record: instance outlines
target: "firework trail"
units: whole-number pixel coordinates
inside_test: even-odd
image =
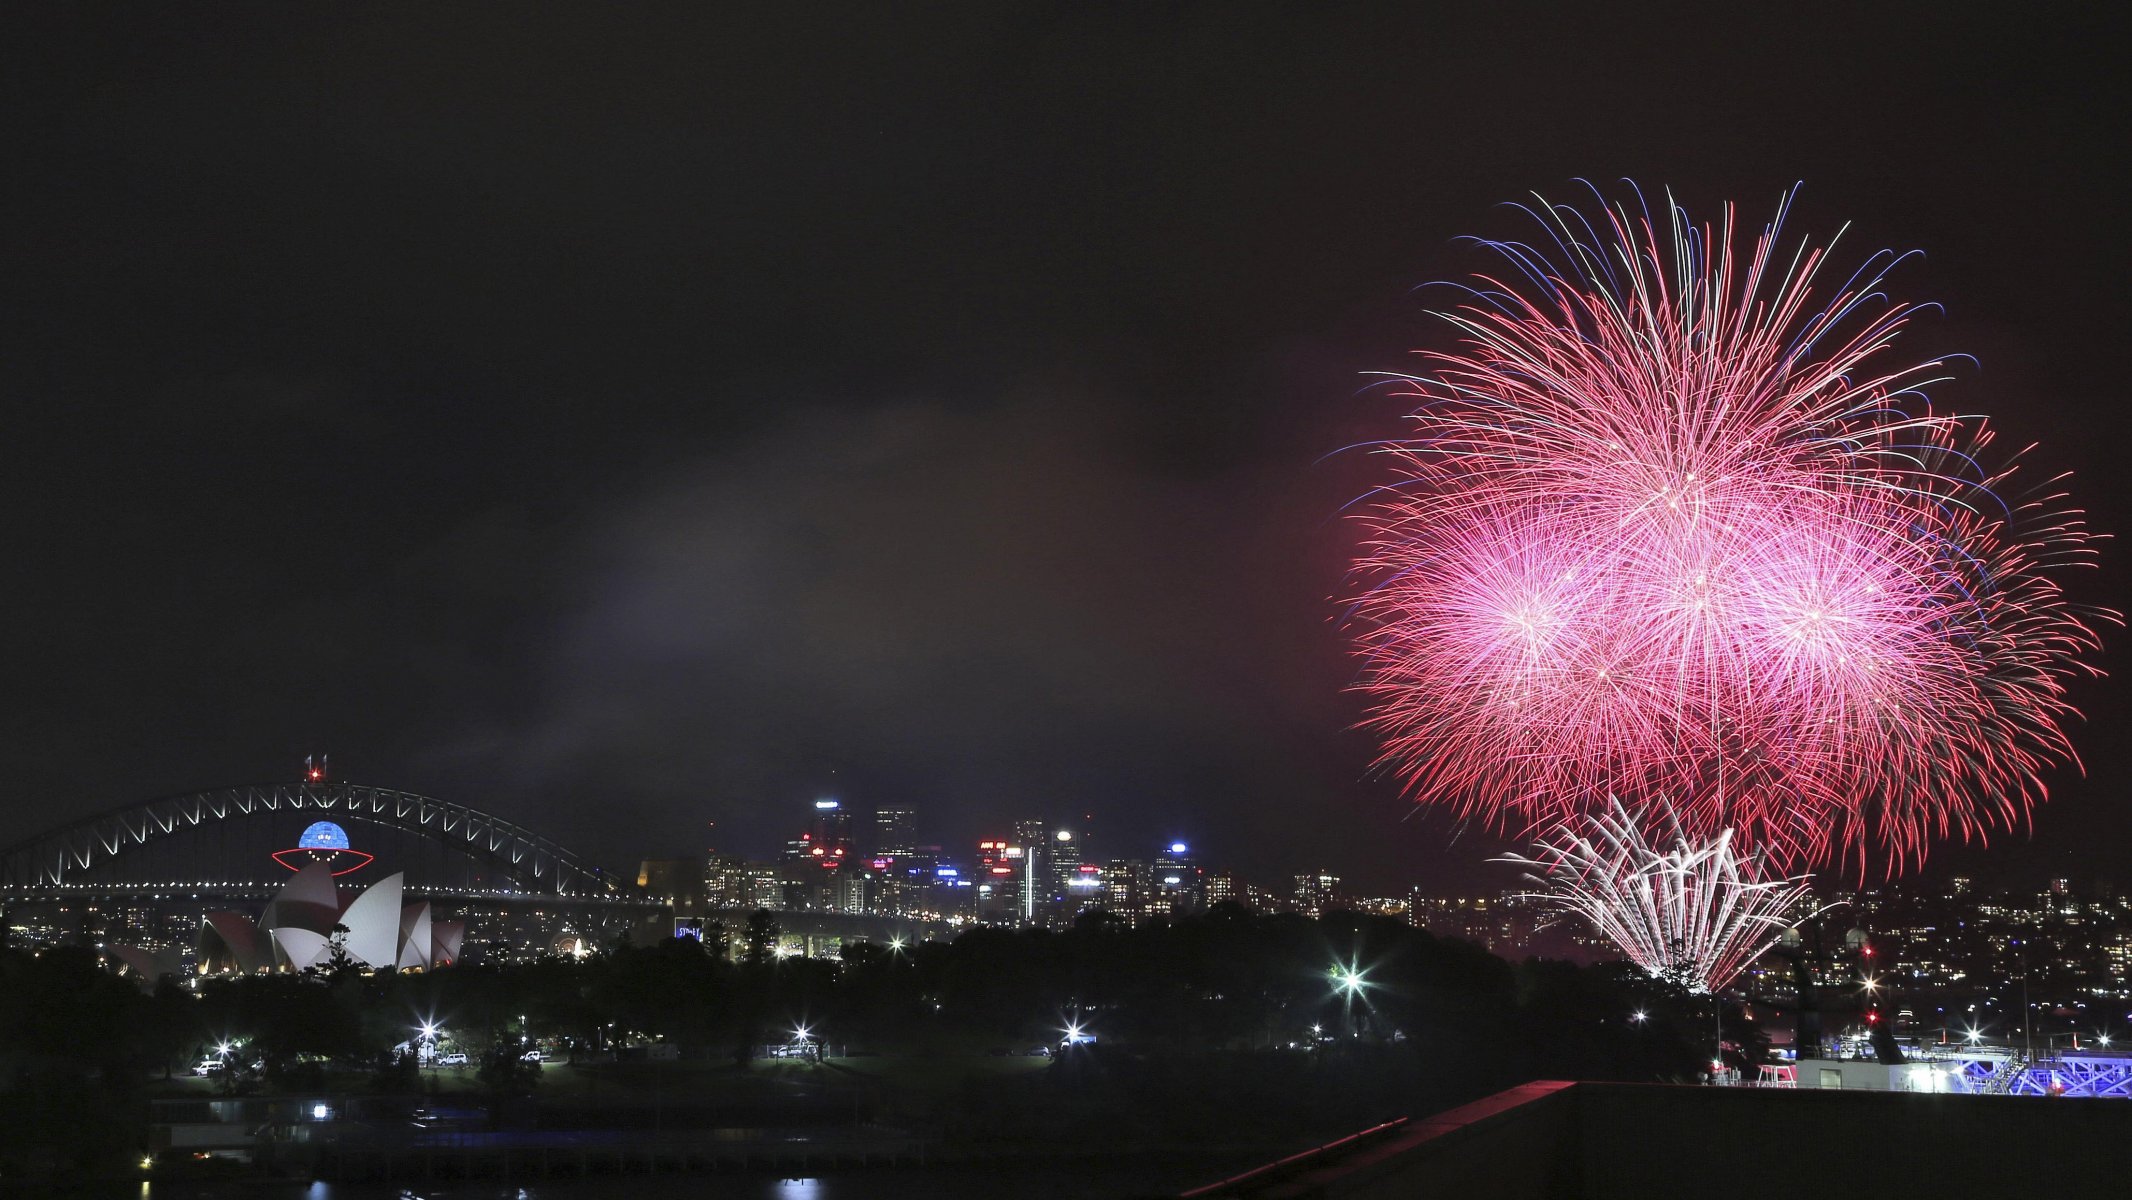
[[[1807,876],[1767,877],[1762,859],[1737,853],[1729,831],[1698,845],[1675,828],[1672,849],[1662,851],[1648,842],[1638,821],[1616,802],[1609,811],[1591,814],[1540,843],[1533,858],[1511,855],[1497,860],[1524,867],[1539,890],[1522,894],[1555,910],[1579,915],[1650,976],[1671,979],[1695,993],[1717,992],[1771,946],[1786,929],[1817,913]]]
[[[1640,200],[1596,215],[1544,202],[1534,210],[1545,245],[1486,242],[1512,269],[1476,280],[1447,318],[1457,344],[1392,382],[1417,403],[1404,436],[1370,445],[1394,471],[1358,508],[1365,529],[1351,619],[1384,760],[1417,798],[1506,829],[1542,830],[1603,807],[1606,796],[1672,797],[1667,816],[1698,842],[1726,831],[1774,863],[1813,865],[1879,848],[1895,868],[1921,859],[1929,839],[2017,826],[2044,796],[2043,768],[2072,759],[2065,686],[2097,644],[2095,613],[2069,603],[2058,577],[2091,558],[2092,537],[2052,482],[2020,497],[2008,487],[2012,467],[1982,467],[1992,437],[1981,419],[1937,412],[1918,389],[1937,380],[1944,360],[1891,361],[1891,347],[1917,308],[1885,297],[1882,281],[1898,259],[1883,252],[1832,286],[1824,247],[1780,245],[1783,212],[1738,254],[1732,216],[1697,227],[1670,198],[1655,221]]]

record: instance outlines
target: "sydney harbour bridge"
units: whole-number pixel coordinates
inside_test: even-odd
[[[634,927],[654,929],[669,903],[600,868],[540,834],[479,809],[411,792],[325,779],[323,771],[311,771],[303,782],[215,788],[130,804],[52,828],[0,849],[0,899],[11,935],[29,931],[39,939],[180,944],[207,911],[255,908],[273,897],[296,869],[289,857],[321,823],[361,849],[334,871],[345,885],[362,885],[390,873],[404,874],[403,895],[464,916],[488,937],[518,941],[555,930],[602,940]]]
[[[489,812],[413,792],[326,779],[323,771],[307,769],[304,781],[215,788],[129,804],[53,827],[0,849],[0,939],[189,946],[205,914],[218,910],[258,910],[290,881],[294,854],[322,821],[359,853],[333,868],[343,887],[365,885],[391,873],[404,873],[403,896],[467,921],[468,944],[538,950],[567,937],[598,945],[626,933],[641,939],[673,931],[674,898],[650,893],[633,878],[608,871],[544,836]],[[946,929],[856,914],[778,912],[778,925],[806,951],[845,940],[935,936]],[[709,913],[710,919],[737,926],[743,913]]]

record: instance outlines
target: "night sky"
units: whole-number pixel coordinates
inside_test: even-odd
[[[1186,837],[1210,860],[1265,878],[1323,864],[1368,888],[1503,882],[1493,838],[1408,809],[1370,767],[1336,616],[1351,528],[1335,515],[1372,466],[1328,451],[1394,429],[1398,408],[1357,389],[1445,337],[1412,288],[1484,265],[1457,235],[1523,232],[1500,202],[1628,175],[1709,215],[1730,198],[1757,224],[1802,179],[1794,231],[1927,251],[1896,283],[1948,309],[1907,339],[1914,353],[1974,352],[1983,366],[1934,394],[1951,408],[1989,412],[2040,473],[2067,470],[2099,527],[2132,531],[2126,468],[2126,30],[2015,9],[1768,7],[1731,22],[1713,6],[1585,6],[1498,16],[1493,5],[1065,5],[774,7],[493,7],[394,19],[364,9],[13,7],[0,27],[5,57],[5,711],[0,713],[0,844],[97,809],[208,785],[293,779],[304,753],[329,751],[341,776],[463,800],[616,865],[707,846],[766,854],[816,794],[919,807],[922,833],[963,843],[1025,815],[1090,815],[1106,856]],[[1938,866],[2132,880],[2123,685],[2083,685],[2085,778],[2059,771],[2034,832]],[[2125,606],[2125,546],[2082,582],[2085,600]]]

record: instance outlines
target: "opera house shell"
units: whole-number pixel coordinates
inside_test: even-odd
[[[329,865],[310,861],[272,898],[256,921],[236,912],[209,913],[200,930],[198,962],[201,973],[238,972],[247,974],[270,970],[298,971],[331,965],[335,957],[335,926],[346,930],[340,948],[355,965],[381,970],[428,969],[451,964],[459,956],[465,923],[434,919],[429,901],[403,904],[404,873],[394,874],[355,893],[344,906]]]

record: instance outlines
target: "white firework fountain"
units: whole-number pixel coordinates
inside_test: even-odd
[[[1579,916],[1651,977],[1671,980],[1697,995],[1721,990],[1792,927],[1818,913],[1807,875],[1771,876],[1762,855],[1739,855],[1728,828],[1708,842],[1694,843],[1674,824],[1671,848],[1662,850],[1615,798],[1607,811],[1590,814],[1538,843],[1533,857],[1511,855],[1497,860],[1524,867],[1537,890],[1520,894],[1555,911]]]

